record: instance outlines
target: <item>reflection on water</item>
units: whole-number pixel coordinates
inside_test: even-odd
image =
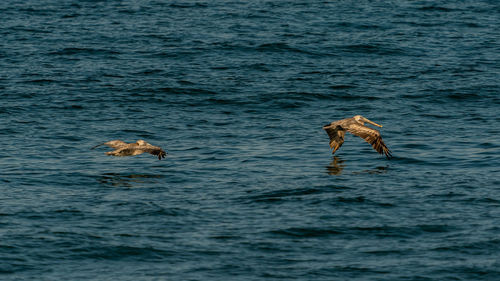
[[[99,181],[101,184],[108,185],[116,187],[139,187],[143,184],[148,183],[152,183],[157,181],[157,179],[163,178],[166,176],[162,175],[140,174],[127,174],[109,173],[105,173],[99,177]]]
[[[333,156],[333,160],[327,167],[326,165],[328,175],[340,175],[342,174],[344,169],[347,165],[346,166],[346,161],[339,157],[335,156]],[[379,166],[373,169],[367,169],[359,171],[355,171],[351,173],[353,174],[367,174],[365,173],[372,174],[382,174],[387,172],[388,166]]]
[[[334,156],[333,157],[333,161],[326,167],[327,169],[327,173],[330,175],[341,175],[342,171],[346,165],[342,163],[346,161],[344,159],[343,161],[340,157]]]

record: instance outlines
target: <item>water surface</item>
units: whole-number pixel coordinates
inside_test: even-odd
[[[495,1],[393,1],[387,2],[357,1],[173,1],[57,1],[0,2],[0,164],[0,273],[3,280],[490,280],[500,277],[498,255],[500,250],[499,131],[499,4]],[[350,136],[333,158],[323,124],[360,114],[383,125],[380,133],[396,158],[388,162],[360,138]],[[113,138],[133,142],[140,138],[169,150],[166,162],[149,155],[121,158],[106,157],[104,148],[90,151],[90,147]]]

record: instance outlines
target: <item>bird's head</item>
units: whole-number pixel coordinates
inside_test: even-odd
[[[141,146],[147,145],[148,143],[146,141],[142,140],[139,140],[135,143]]]
[[[353,117],[355,120],[357,122],[363,125],[364,125],[365,122],[371,124],[375,126],[382,127],[382,125],[380,125],[360,115],[357,115]]]

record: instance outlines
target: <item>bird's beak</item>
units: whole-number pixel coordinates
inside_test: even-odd
[[[369,123],[375,126],[382,127],[383,127],[383,126],[376,123],[372,121],[365,118],[365,122]]]

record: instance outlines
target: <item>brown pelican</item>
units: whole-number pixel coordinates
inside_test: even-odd
[[[114,149],[114,151],[106,152],[106,155],[117,156],[129,156],[138,155],[146,152],[156,156],[158,156],[159,161],[160,160],[165,157],[167,153],[164,150],[157,146],[152,145],[143,140],[139,140],[135,143],[126,143],[120,140],[113,140],[91,147],[93,149],[102,145],[105,145]]]
[[[382,128],[382,126],[360,115],[355,115],[357,116],[336,121],[322,127],[330,137],[330,148],[333,148],[332,154],[336,152],[342,145],[344,141],[345,132],[347,131],[354,135],[359,136],[372,145],[372,146],[378,153],[383,154],[389,159],[392,158],[391,152],[384,143],[380,135],[380,132],[364,125],[365,122]]]

